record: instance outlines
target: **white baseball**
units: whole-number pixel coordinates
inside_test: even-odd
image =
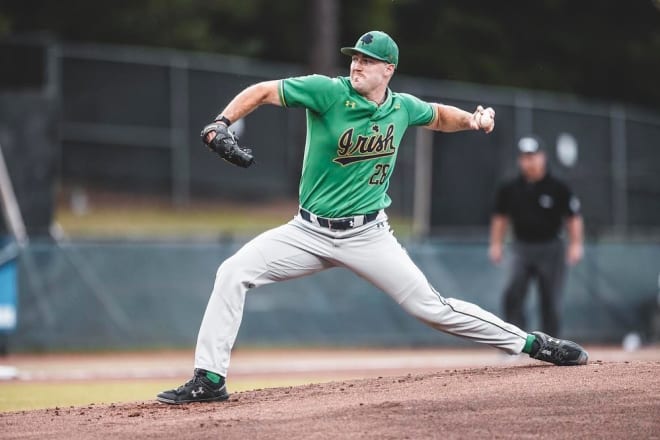
[[[491,113],[487,111],[485,111],[480,115],[479,122],[479,126],[483,129],[491,129],[494,123],[494,119]]]

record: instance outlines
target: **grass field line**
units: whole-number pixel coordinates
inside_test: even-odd
[[[481,349],[453,349],[337,350],[271,349],[238,351],[233,355],[230,370],[231,377],[298,375],[342,375],[358,373],[369,376],[390,372],[397,374],[401,372],[518,364],[536,362],[525,356],[508,356],[496,350],[485,348]],[[193,367],[193,356],[189,351],[160,353],[137,353],[70,355],[15,355],[4,358],[0,365],[4,364],[6,373],[15,370],[14,376],[6,375],[5,379],[13,379],[21,381],[66,381],[176,378],[189,376]],[[589,347],[591,361],[601,360],[605,361],[660,360],[660,346],[649,346],[633,352],[625,351],[618,347]]]
[[[232,376],[286,374],[332,373],[351,372],[417,370],[483,366],[490,365],[531,362],[528,358],[509,357],[478,354],[476,355],[463,354],[459,356],[420,357],[392,358],[385,357],[350,359],[345,358],[266,360],[262,362],[234,362],[230,368]],[[91,380],[132,379],[169,378],[185,376],[191,373],[192,366],[180,367],[165,366],[155,367],[142,366],[118,368],[108,365],[107,368],[73,368],[57,371],[42,370],[38,371],[25,371],[17,370],[15,379],[25,381],[68,380]]]

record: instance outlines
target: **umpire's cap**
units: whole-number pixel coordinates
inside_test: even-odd
[[[341,53],[347,55],[351,56],[356,53],[360,53],[372,58],[398,66],[399,50],[397,45],[393,39],[387,34],[381,31],[370,31],[361,36],[356,43],[354,47],[345,47],[341,48]]]
[[[518,143],[518,149],[520,154],[533,154],[538,153],[544,151],[544,147],[543,142],[538,136],[532,135],[521,137]]]

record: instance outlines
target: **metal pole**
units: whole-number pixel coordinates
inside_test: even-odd
[[[514,97],[515,116],[514,123],[515,143],[522,137],[531,134],[533,129],[533,102],[531,94],[526,92],[516,90]]]
[[[8,227],[15,238],[19,246],[22,248],[26,246],[28,242],[28,237],[24,223],[11,181],[2,150],[2,146],[0,144],[0,195],[2,199],[2,210]]]
[[[313,16],[314,28],[312,48],[310,55],[310,67],[313,72],[334,76],[336,72],[338,52],[337,49],[339,37],[338,26],[339,6],[337,0],[314,0],[313,5]]]
[[[189,148],[187,140],[189,111],[188,66],[187,58],[180,56],[171,57],[170,69],[170,138],[172,181],[172,197],[174,205],[179,206],[188,204],[190,200],[190,167]]]
[[[627,165],[626,119],[625,108],[614,104],[610,109],[611,143],[611,159],[612,191],[612,201],[613,221],[615,229],[625,234],[628,228]]]

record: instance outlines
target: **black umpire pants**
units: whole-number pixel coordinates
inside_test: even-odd
[[[540,296],[541,330],[553,336],[558,337],[560,328],[560,304],[566,273],[565,247],[563,242],[558,239],[548,242],[533,243],[516,241],[513,245],[513,260],[509,279],[504,294],[504,308],[506,320],[522,329],[526,329],[526,320],[524,310],[525,301],[531,280],[536,281]]]

